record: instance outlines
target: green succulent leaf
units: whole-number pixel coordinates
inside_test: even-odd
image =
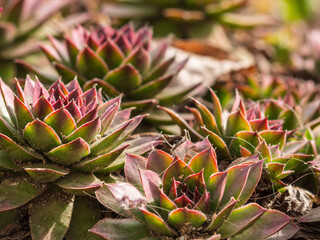
[[[199,211],[186,208],[179,208],[170,212],[169,216],[168,217],[168,221],[174,228],[179,229],[185,224],[187,223],[191,225],[192,227],[197,228],[201,227],[206,221],[207,219],[206,215]]]
[[[22,129],[24,129],[26,125],[34,120],[32,113],[30,111],[20,99],[15,96],[14,101],[14,107],[16,116],[16,120],[19,128]]]
[[[95,78],[99,78],[102,79],[106,75],[108,71],[108,67],[104,61],[91,49],[88,47],[86,47],[78,54],[77,59],[76,66],[78,70],[82,75],[86,76],[88,80]]]
[[[0,211],[5,211],[19,207],[27,203],[36,197],[41,194],[44,189],[44,187],[38,184],[35,184],[31,181],[29,181],[23,177],[20,178],[16,177],[18,178],[14,178],[9,181],[3,180],[0,185]]]
[[[227,120],[226,132],[226,136],[235,136],[238,132],[243,131],[248,131],[248,132],[252,131],[250,124],[243,114],[239,111],[237,111],[230,114]]]
[[[100,132],[101,128],[101,123],[100,118],[97,117],[97,118],[91,121],[84,124],[80,127],[78,128],[64,139],[64,141],[69,142],[73,141],[76,139],[81,138],[87,142],[88,143],[90,143],[97,135]]]
[[[72,116],[64,107],[62,107],[57,110],[49,114],[44,120],[44,121],[48,126],[52,127],[59,136],[63,139],[63,137],[67,136],[76,130],[76,124],[73,117]]]
[[[130,93],[133,90],[137,88],[141,85],[142,81],[141,76],[138,70],[134,68],[131,64],[127,64],[108,72],[109,73],[105,76],[104,81],[116,88],[118,91],[123,92],[126,94]]]
[[[233,210],[227,221],[226,220],[220,228],[219,228],[218,232],[223,238],[227,238],[237,234],[239,232],[240,232],[249,226],[256,220],[265,212],[268,210],[263,208],[257,204],[253,203],[247,205],[237,209]]]
[[[163,219],[162,219],[157,215],[145,209],[141,208],[140,210],[142,213],[149,227],[154,231],[159,234],[169,236],[176,236],[177,234],[176,232],[167,225]]]
[[[259,136],[263,138],[266,142],[268,144],[275,145],[279,144],[279,147],[281,151],[284,146],[286,141],[286,133],[285,131],[269,130],[265,130],[267,131],[263,131],[259,132]]]
[[[13,159],[18,159],[25,162],[30,161],[36,161],[42,158],[41,156],[24,148],[16,143],[6,136],[2,134],[0,134],[0,146],[1,152],[9,156]]]
[[[213,197],[210,198],[210,208],[211,212],[215,212],[217,210],[220,200],[221,200],[224,193],[225,186],[227,178],[227,172],[218,172],[216,173],[211,175],[206,185],[207,185],[207,191],[211,194],[209,195]]]
[[[99,209],[99,204],[94,200],[88,197],[84,197],[76,196],[75,198],[71,221],[67,232],[65,236],[66,240],[71,240],[75,239],[80,240],[101,240],[102,238],[88,231],[96,223],[101,219],[101,213]]]
[[[90,232],[94,233],[104,238],[104,239],[115,240],[125,240],[129,239],[134,240],[140,240],[146,238],[150,236],[149,230],[147,229],[145,225],[134,219],[112,219],[106,218],[104,219],[99,221],[94,227],[90,229]]]
[[[74,200],[74,196],[69,195],[62,193],[53,193],[45,198],[40,198],[38,202],[33,203],[29,210],[30,218],[30,226],[31,232],[33,239],[38,240],[62,240],[64,236],[68,229],[70,222],[73,208]]]
[[[61,144],[61,141],[59,137],[53,129],[49,126],[43,122],[38,119],[37,119],[32,122],[27,124],[23,133],[24,137],[26,138],[30,145],[36,149],[39,149],[45,152],[47,152]]]
[[[159,150],[155,150],[151,152],[147,160],[146,167],[146,169],[153,171],[159,174],[159,175],[164,173],[164,172],[170,165],[173,161],[174,159],[167,153],[163,151]]]
[[[23,167],[26,172],[36,181],[42,183],[51,182],[56,180],[63,176],[68,174],[70,170],[65,169],[53,164],[28,164]]]
[[[196,173],[201,172],[199,171],[203,170],[204,178],[205,182],[207,182],[212,174],[218,172],[217,159],[214,149],[210,147],[210,148],[201,152],[192,158],[188,164],[192,170]]]
[[[277,232],[283,228],[292,221],[292,219],[286,215],[278,211],[272,210],[268,210],[256,221],[254,223],[250,228],[246,229],[242,232],[232,237],[232,240],[249,239],[255,240],[262,239],[266,238]]]

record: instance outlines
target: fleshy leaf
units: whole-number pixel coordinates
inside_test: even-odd
[[[78,169],[85,172],[96,172],[105,168],[111,164],[129,145],[123,145],[110,152],[107,153],[93,158],[87,159],[79,163],[76,167]]]
[[[159,174],[160,175],[164,173],[164,172],[170,165],[173,161],[173,158],[167,153],[163,151],[159,150],[156,149],[151,152],[147,160],[146,169],[153,171]]]
[[[159,176],[154,172],[149,170],[141,170],[140,168],[140,172],[139,170],[142,185],[146,198],[148,202],[158,202],[160,197],[160,190],[161,180]]]
[[[150,58],[147,51],[142,47],[138,47],[132,51],[131,52],[124,61],[124,63],[129,63],[133,65],[141,74],[144,74],[149,68],[151,63]]]
[[[76,172],[73,172],[65,177],[60,179],[56,182],[57,185],[64,189],[74,191],[72,190],[79,191],[84,191],[88,190],[95,189],[102,186],[102,182],[93,175],[92,174]]]
[[[23,167],[28,174],[35,180],[38,182],[42,183],[51,182],[56,180],[65,175],[69,173],[69,170],[65,169],[53,164],[28,164]]]
[[[298,221],[301,222],[319,222],[320,220],[320,207],[315,207],[317,208],[314,208],[308,213],[301,217]]]
[[[218,205],[223,196],[226,183],[227,176],[227,172],[218,172],[216,173],[211,175],[210,178],[207,183],[207,190],[210,194],[210,206],[211,212],[215,212],[218,207]]]
[[[68,142],[70,142],[78,138],[82,138],[84,140],[88,143],[90,143],[97,135],[100,132],[101,128],[101,123],[100,118],[97,118],[87,123],[76,129],[76,130],[66,137],[65,141]]]
[[[247,180],[250,169],[250,165],[241,164],[243,165],[238,165],[234,166],[227,170],[227,177],[226,184],[223,197],[222,198],[220,202],[221,206],[221,207],[225,204],[233,197],[237,200],[239,198]]]
[[[220,212],[216,215],[214,215],[207,229],[211,231],[219,229],[224,222],[227,221],[227,220],[232,212],[237,202],[237,201],[232,197]]]
[[[239,111],[237,111],[230,114],[227,120],[226,132],[226,136],[233,136],[237,133],[241,131],[250,131],[252,130],[249,123],[246,119],[244,115]]]
[[[279,147],[280,151],[284,146],[286,141],[286,132],[284,131],[270,130],[266,130],[268,131],[263,131],[259,132],[259,135],[265,140],[267,144],[275,145],[279,144]]]
[[[247,205],[237,209],[233,210],[227,221],[224,222],[217,232],[224,238],[227,238],[234,235],[239,232],[240,232],[251,224],[261,216],[267,209],[262,208],[262,207],[257,204],[253,203]]]
[[[89,231],[98,235],[106,239],[119,240],[140,240],[145,238],[149,236],[150,235],[149,231],[146,227],[145,225],[134,219],[110,219],[106,218],[102,220],[101,220],[92,228]]]
[[[16,159],[22,161],[35,161],[42,158],[41,155],[29,151],[16,143],[6,136],[2,134],[0,134],[0,148],[1,152],[9,156],[14,159]]]
[[[97,78],[101,78],[101,79],[106,75],[108,71],[108,67],[107,66],[104,62],[93,50],[88,47],[85,47],[79,54],[77,57],[77,61],[76,66],[78,70],[82,75],[87,76],[88,80],[89,80],[96,77]]]
[[[127,64],[108,72],[108,73],[104,79],[104,81],[105,81],[115,87],[118,91],[123,92],[126,94],[129,93],[141,85],[142,81],[140,73],[130,64]]]
[[[162,219],[158,216],[143,208],[140,209],[149,227],[154,231],[159,234],[169,236],[175,236],[178,234],[166,224],[163,219]]]
[[[71,133],[75,130],[76,130],[76,124],[71,114],[63,107],[61,107],[61,108],[51,113],[44,120],[45,123],[54,129],[57,134],[62,138],[65,136],[69,135]]]
[[[163,179],[163,188],[165,193],[168,193],[170,190],[173,179],[177,180],[182,181],[188,176],[192,174],[193,174],[193,172],[189,166],[181,160],[178,158],[176,158],[173,163],[169,166],[164,174]]]
[[[195,104],[196,104],[197,108],[201,115],[201,120],[202,118],[203,123],[206,128],[219,136],[221,136],[220,130],[219,129],[215,118],[209,110],[202,104],[198,101],[194,99],[193,100]]]
[[[257,240],[266,238],[272,235],[280,230],[292,221],[292,219],[288,216],[278,211],[272,210],[268,210],[256,221],[254,223],[251,227],[247,229],[233,237],[232,239],[237,240],[244,239]]]
[[[52,112],[54,111],[54,109],[47,99],[43,96],[35,103],[35,105],[33,109],[33,114],[35,118],[40,118],[38,119],[42,120],[48,115]]]
[[[128,182],[136,186],[141,186],[141,181],[140,176],[139,169],[146,169],[146,164],[147,160],[141,156],[138,156],[126,153],[126,159],[124,169],[125,175]]]
[[[6,181],[5,179],[1,182],[0,187],[0,211],[5,211],[19,207],[25,204],[36,197],[40,194],[41,194],[44,188],[41,185],[30,182],[29,179],[25,179],[22,177],[20,178],[13,178],[12,181]]]
[[[46,198],[42,198],[37,202],[33,203],[29,210],[30,218],[30,226],[32,238],[36,240],[50,240],[63,239],[65,234],[68,229],[70,223],[74,200],[74,196],[67,195],[63,193],[54,193]]]
[[[171,211],[168,217],[168,221],[174,228],[179,229],[185,224],[187,223],[191,225],[192,227],[197,228],[201,227],[206,221],[207,220],[206,215],[199,211],[186,208],[178,208],[178,209]]]
[[[34,119],[32,114],[27,107],[20,99],[15,96],[14,101],[14,108],[16,116],[16,120],[19,128],[22,129],[30,122],[32,122]]]
[[[24,137],[26,138],[30,145],[36,149],[39,149],[45,152],[47,152],[61,144],[61,141],[59,137],[55,132],[53,129],[43,122],[38,119],[37,119],[32,122],[28,124],[27,125],[23,133]]]
[[[118,68],[123,61],[125,57],[123,53],[119,47],[110,39],[109,40],[109,41],[105,43],[105,44],[98,48],[97,52],[100,57],[105,61],[110,68],[111,69]]]
[[[207,182],[212,174],[218,172],[217,160],[216,155],[214,149],[211,147],[201,152],[192,158],[188,164],[192,170],[196,173],[200,172],[203,168],[204,172],[204,178],[205,182]]]
[[[65,166],[68,166],[79,161],[90,153],[90,146],[81,138],[77,138],[77,139],[68,143],[59,146],[53,149],[45,155],[48,157],[54,162]]]
[[[101,214],[98,203],[95,199],[86,197],[76,196],[75,198],[71,221],[67,232],[65,238],[68,240],[76,239],[95,240],[102,240],[99,236],[89,232],[88,230],[96,224],[101,218]]]
[[[210,141],[216,148],[216,154],[217,154],[219,158],[226,159],[230,159],[231,157],[231,155],[227,146],[223,139],[213,132],[204,127],[202,129],[204,130],[207,135],[208,133],[208,137]]]

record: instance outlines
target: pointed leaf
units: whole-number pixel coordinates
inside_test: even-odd
[[[101,220],[92,228],[89,231],[98,235],[106,239],[119,240],[140,240],[149,236],[150,236],[150,232],[149,231],[146,227],[145,225],[134,219],[110,219],[106,218],[102,220]]]
[[[33,114],[35,118],[40,118],[38,119],[42,120],[52,112],[54,111],[54,109],[47,99],[43,96],[42,96],[36,103],[33,109]]]
[[[69,173],[69,170],[65,169],[53,164],[28,164],[23,167],[26,172],[36,181],[41,183],[52,182]]]
[[[75,130],[76,130],[76,124],[71,114],[63,107],[62,107],[57,110],[49,114],[44,120],[45,123],[54,129],[57,134],[62,138],[65,136],[69,135],[71,133]]]
[[[210,208],[211,212],[215,212],[217,210],[219,203],[221,200],[223,196],[225,188],[227,177],[227,172],[218,172],[210,176],[210,178],[207,183],[207,190],[210,194]]]
[[[140,169],[139,171],[142,185],[147,201],[151,203],[154,202],[159,202],[160,196],[160,190],[161,180],[159,176],[154,172],[149,170],[142,170]]]
[[[267,144],[275,145],[279,144],[280,151],[284,146],[286,141],[286,132],[284,131],[272,130],[268,130],[266,131],[259,132],[259,135],[265,140]]]
[[[164,173],[164,172],[170,165],[173,161],[173,158],[167,153],[163,151],[155,149],[150,154],[147,160],[146,169],[153,171],[159,174],[160,175]]]
[[[214,149],[211,147],[201,152],[192,158],[188,165],[189,165],[192,170],[196,173],[201,171],[203,168],[204,172],[204,178],[205,182],[207,182],[212,174],[218,172],[217,159]]]
[[[164,174],[163,179],[163,188],[165,193],[167,194],[170,190],[170,189],[173,179],[180,181],[182,181],[188,176],[192,174],[193,174],[193,172],[189,166],[184,162],[178,158],[176,158],[173,163],[169,166]]]
[[[64,65],[63,64],[54,62],[53,65],[57,72],[58,72],[59,76],[61,76],[66,83],[70,82],[76,78],[78,79],[80,83],[84,83],[86,81],[84,77],[77,72]]]
[[[242,206],[250,197],[255,189],[260,179],[262,171],[263,164],[263,160],[261,161],[257,161],[257,162],[252,164],[248,175],[247,180],[239,198],[238,197],[238,202],[236,205],[236,207]]]
[[[140,209],[149,227],[154,231],[159,234],[167,236],[175,236],[178,234],[166,224],[163,219],[162,219],[157,215],[154,214],[143,208]]]
[[[185,224],[187,223],[191,225],[192,227],[197,228],[201,227],[206,221],[207,219],[205,215],[205,214],[196,210],[193,210],[185,208],[178,208],[178,209],[171,211],[168,217],[168,221],[174,228],[179,229]]]
[[[110,40],[98,48],[97,52],[100,57],[106,62],[110,69],[113,69],[119,67],[123,61],[125,57],[123,53],[119,47],[111,40]]]
[[[59,186],[67,190],[78,190],[83,191],[93,189],[95,189],[102,186],[102,182],[93,175],[92,174],[76,172],[74,172],[61,179],[60,179],[55,183]]]
[[[232,139],[229,148],[232,149],[234,153],[238,156],[240,156],[240,146],[241,146],[253,153],[260,142],[259,140],[259,136],[257,132],[247,131],[242,131],[237,133],[236,133],[234,137]]]
[[[232,197],[220,212],[216,215],[214,215],[208,227],[207,226],[207,230],[213,231],[218,229],[227,221],[235,206],[237,202],[233,197]]]
[[[130,93],[133,90],[137,88],[141,85],[142,82],[140,73],[130,64],[127,64],[108,72],[109,73],[105,76],[104,81],[116,88],[118,91],[123,92],[126,94]]]
[[[138,47],[131,52],[124,61],[124,63],[128,64],[128,63],[133,65],[141,74],[142,75],[149,69],[151,64],[151,60],[149,55],[147,51],[142,47]]]
[[[94,158],[87,159],[79,163],[76,167],[78,169],[85,172],[95,172],[103,169],[110,165],[129,145],[123,145],[125,146],[121,146],[112,151]]]
[[[106,75],[108,71],[108,67],[107,66],[104,62],[93,50],[88,47],[85,47],[79,54],[77,57],[77,62],[76,64],[77,70],[89,80],[96,77],[97,78],[101,78],[101,79]]]
[[[220,101],[218,97],[211,88],[209,90],[210,92],[213,105],[213,114],[220,132],[222,132],[222,107]]]
[[[220,130],[219,129],[215,118],[211,112],[201,103],[195,99],[193,99],[194,102],[201,115],[201,119],[202,119],[204,126],[202,127],[206,127],[209,130],[216,134],[216,135],[221,136]]]
[[[23,130],[28,123],[33,121],[34,119],[32,114],[27,107],[20,99],[15,96],[14,101],[14,108],[16,116],[16,120],[19,128]]]
[[[90,153],[90,146],[81,138],[77,138],[77,139],[68,143],[64,144],[61,145],[53,149],[45,155],[48,157],[55,163],[62,164],[60,165],[68,166],[79,161]]]
[[[66,143],[67,142],[70,142],[78,138],[82,138],[84,140],[88,143],[90,143],[99,133],[101,129],[101,123],[99,118],[97,118],[87,123],[82,125],[80,128],[78,128],[73,132],[65,138]]]
[[[27,125],[23,133],[24,137],[28,140],[29,143],[33,148],[43,150],[41,151],[47,152],[61,144],[61,140],[60,139],[53,129],[43,122],[38,119],[37,119],[32,122],[28,124]]]
[[[126,159],[124,169],[126,180],[130,183],[136,186],[142,186],[140,176],[139,169],[146,169],[146,164],[147,160],[143,157],[130,154],[127,153],[126,155]]]
[[[241,131],[252,131],[252,130],[249,123],[246,119],[244,115],[239,111],[237,111],[230,114],[227,120],[226,132],[226,136],[233,136],[237,133]]]
[[[96,156],[102,153],[112,150],[112,147],[113,145],[119,138],[124,132],[125,130],[130,124],[133,120],[130,120],[118,129],[116,131],[112,132],[108,135],[97,141],[91,146],[91,155]]]
[[[2,134],[0,134],[0,149],[2,153],[9,156],[13,159],[14,159],[27,162],[28,161],[37,161],[37,160],[42,158],[41,155],[34,153],[36,152],[31,152],[16,143],[6,136]]]
[[[208,133],[208,136],[209,140],[216,149],[216,153],[218,156],[218,158],[225,159],[230,159],[231,157],[231,155],[227,146],[223,139],[213,132],[204,127],[202,128],[207,135]]]
[[[247,205],[240,208],[234,210],[229,217],[228,219],[229,220],[224,222],[217,232],[224,238],[227,238],[232,236],[246,228],[247,226],[251,224],[261,216],[261,215],[268,210],[263,208],[257,204],[253,203]]]
[[[231,198],[232,197],[236,199],[236,200],[239,198],[242,191],[246,183],[250,169],[250,165],[241,164],[243,165],[238,165],[234,166],[227,170],[227,177],[226,184],[223,197],[222,198],[220,202],[221,206],[221,207],[228,202]]]
[[[237,240],[238,239],[248,239],[257,240],[266,238],[276,233],[292,221],[290,217],[278,211],[272,210],[268,210],[249,228],[235,236],[231,239]]]
[[[159,93],[172,81],[173,77],[173,75],[165,75],[167,76],[163,76],[157,79],[147,83],[143,85],[129,94],[129,97],[133,99],[145,99],[152,98]]]

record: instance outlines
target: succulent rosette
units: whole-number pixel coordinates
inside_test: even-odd
[[[203,104],[197,100],[193,99],[196,108],[187,107],[194,117],[190,124],[186,121],[174,111],[168,108],[161,107],[179,126],[181,130],[188,130],[191,136],[195,138],[203,138],[207,135],[209,140],[215,147],[216,152],[220,159],[232,161],[239,157],[246,157],[258,155],[260,159],[264,159],[270,176],[271,180],[275,182],[277,188],[286,185],[280,180],[295,172],[301,173],[308,168],[307,162],[312,160],[312,155],[300,153],[307,144],[307,140],[295,141],[289,141],[290,136],[293,134],[293,128],[299,122],[290,108],[284,108],[281,104],[276,101],[265,101],[262,105],[261,103],[253,104],[250,108],[246,108],[239,94],[237,95],[233,106],[231,112],[223,111],[218,96],[210,89],[213,105],[213,111],[211,111]],[[287,127],[291,131],[285,131]]]
[[[56,1],[54,0],[40,0],[36,1],[32,0],[0,0],[0,27],[0,63],[1,76],[5,81],[16,76],[16,70],[13,62],[15,58],[21,58],[33,52],[38,51],[38,44],[40,44],[40,40],[44,39],[50,30],[51,34],[56,34],[62,31],[54,27],[51,20],[60,10],[70,4],[73,0]],[[74,26],[74,20],[77,20],[77,23],[83,22],[88,19],[88,14],[72,15]],[[60,19],[58,22],[64,25],[65,29],[73,25],[67,16],[66,19]]]
[[[88,214],[94,216],[89,227],[84,223],[80,233],[87,234],[87,229],[93,225],[92,221],[101,213],[95,208],[97,204],[86,196],[91,194],[103,184],[102,180],[106,173],[113,172],[123,168],[124,162],[116,161],[120,154],[127,148],[128,144],[124,142],[143,119],[142,115],[130,119],[130,109],[119,111],[121,96],[107,101],[103,100],[101,92],[92,88],[83,93],[76,79],[65,86],[59,79],[47,90],[38,80],[34,81],[27,76],[23,88],[17,81],[15,94],[2,80],[0,84],[0,103],[1,107],[0,126],[0,172],[1,176],[0,185],[0,213],[5,216],[23,206],[29,206],[29,220],[33,239],[63,239],[66,232],[70,239],[78,239],[78,232],[74,228],[85,216],[80,212],[88,210]],[[43,218],[49,220],[43,222]]]
[[[130,239],[164,239],[164,237],[195,239],[263,239],[281,233],[287,229],[291,229],[285,235],[293,235],[298,229],[290,217],[278,211],[266,209],[253,202],[244,205],[250,197],[260,179],[263,163],[256,158],[251,158],[252,161],[230,167],[223,171],[218,171],[217,158],[215,151],[208,141],[204,141],[196,144],[188,142],[174,152],[174,157],[160,150],[153,150],[147,159],[134,155],[127,155],[125,166],[125,173],[128,182],[121,182],[109,184],[95,193],[101,203],[123,215],[132,218],[118,219],[107,218],[98,222],[90,231],[110,240],[125,238]]]
[[[113,97],[123,93],[125,103],[121,106],[128,107],[136,107],[143,110],[162,101],[156,96],[164,90],[185,64],[186,60],[181,62],[175,61],[175,57],[165,58],[165,54],[168,47],[168,42],[164,41],[153,46],[151,29],[147,27],[143,27],[136,31],[132,24],[128,24],[119,29],[115,29],[109,26],[100,27],[90,31],[80,26],[70,31],[62,41],[49,37],[53,47],[47,46],[42,46],[42,49],[57,71],[63,78],[65,82],[71,81],[76,76],[80,83],[86,90],[96,84],[99,85],[108,96]],[[177,95],[180,96],[180,100],[189,92],[194,89],[194,87],[187,89],[179,89],[177,93],[169,91],[160,97],[167,100],[171,98],[177,101]],[[33,67],[28,66],[39,76],[44,76]]]

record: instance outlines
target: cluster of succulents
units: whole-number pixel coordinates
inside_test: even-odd
[[[38,45],[34,43],[36,42],[40,43],[39,39],[43,39],[48,31],[46,28],[50,19],[64,7],[70,4],[71,0],[59,1],[47,1],[41,0],[37,1],[29,0],[1,0],[0,3],[1,10],[0,17],[0,27],[1,31],[0,48],[0,67],[2,78],[9,81],[10,77],[15,77],[13,72],[15,71],[13,62],[16,58],[20,58],[38,50]],[[84,20],[79,18],[79,21]],[[66,26],[67,22],[65,22]]]
[[[101,93],[94,88],[83,92],[76,79],[65,86],[59,79],[47,90],[38,80],[34,81],[27,76],[23,88],[17,81],[15,94],[4,82],[0,83],[1,97],[1,124],[0,145],[1,157],[0,161],[1,173],[0,190],[1,194],[0,205],[1,212],[19,208],[24,205],[29,206],[31,232],[35,239],[43,239],[52,230],[52,239],[59,239],[63,237],[72,221],[81,221],[70,217],[78,213],[72,213],[73,206],[79,196],[90,194],[103,185],[103,180],[98,178],[109,172],[113,172],[123,167],[123,163],[115,161],[119,156],[129,145],[124,142],[139,124],[144,116],[140,115],[130,119],[130,110],[119,111],[121,96],[108,101],[103,100]],[[37,225],[42,225],[43,218],[51,219],[39,230]],[[54,225],[64,222],[64,227]],[[69,233],[74,235],[75,229],[71,229]],[[54,213],[60,208],[65,210]]]
[[[171,92],[170,85],[186,63],[167,55],[168,41],[153,41],[151,28],[145,26],[137,30],[130,22],[119,29],[108,26],[99,26],[89,30],[82,26],[71,29],[63,38],[47,37],[53,46],[41,45],[42,50],[56,71],[57,75],[51,75],[26,61],[19,62],[39,77],[15,80],[15,89],[0,79],[0,238],[5,237],[2,230],[15,228],[12,222],[28,225],[29,237],[34,240],[66,240],[85,239],[131,240],[218,239],[288,239],[320,219],[318,196],[320,177],[320,105],[318,85],[309,83],[302,85],[294,79],[242,73],[240,77],[228,82],[232,88],[223,87],[222,91],[230,91],[231,104],[222,105],[222,97],[209,87],[210,102],[201,90],[182,105],[178,105],[198,84],[188,88],[181,87],[178,92]],[[231,1],[225,5],[225,1],[140,1],[161,10],[161,14],[172,14],[196,16],[201,13],[205,19],[227,22],[225,13],[247,4],[247,0]],[[3,18],[16,21],[20,28],[38,7],[35,0],[11,0],[5,4],[0,0],[0,5],[4,5]],[[62,1],[43,14],[47,17],[70,1]],[[173,134],[169,136],[153,131],[158,128]],[[152,116],[139,115],[142,112],[152,113]],[[36,31],[37,24],[27,34]],[[301,179],[310,182],[303,186]]]
[[[157,96],[169,85],[172,80],[185,64],[187,60],[181,61],[175,61],[175,57],[168,57],[165,55],[168,47],[168,41],[163,41],[155,47],[152,41],[152,30],[147,27],[143,27],[136,31],[132,24],[128,24],[117,30],[108,26],[100,27],[90,31],[80,26],[71,30],[62,41],[49,37],[53,47],[47,46],[42,46],[42,50],[65,82],[70,82],[76,75],[80,84],[86,89],[91,88],[94,84],[100,86],[108,96],[114,97],[124,93],[124,100],[123,107],[136,107],[138,111],[144,111],[165,99],[166,102],[171,103],[170,98],[177,100],[182,100],[184,96],[194,89],[194,87],[179,90],[174,92],[170,91],[166,94],[162,94],[161,98]],[[34,73],[44,78],[49,78],[35,67],[27,65]],[[180,99],[176,97],[180,95]],[[51,79],[56,77],[52,76]]]

